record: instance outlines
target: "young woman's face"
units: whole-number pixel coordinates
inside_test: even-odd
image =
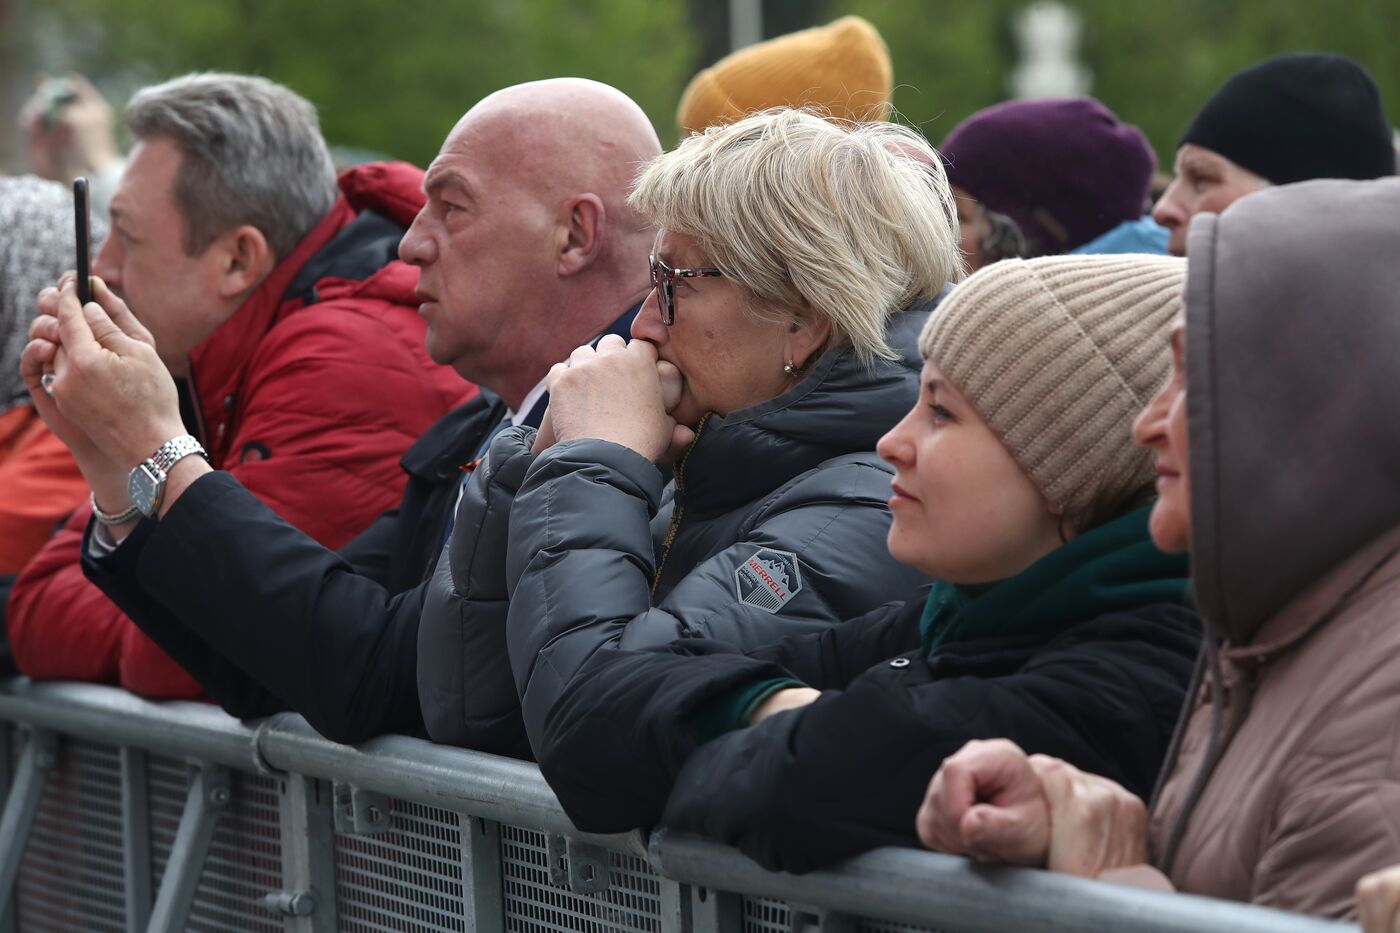
[[[958,584],[986,583],[1013,576],[1061,544],[1059,518],[992,429],[932,362],[925,362],[920,397],[909,413],[880,440],[876,450],[896,471],[890,502],[892,521],[887,543],[893,557],[937,579]]]
[[[684,379],[679,405],[670,413],[680,424],[695,425],[710,410],[722,415],[774,398],[801,380],[801,370],[825,342],[830,331],[824,320],[788,325],[759,321],[747,308],[741,285],[725,276],[682,278],[675,283],[675,317],[670,327],[663,323],[657,291],[653,289],[634,320],[631,336],[655,343],[660,358],[675,365]],[[656,240],[655,255],[673,269],[714,267],[713,261],[702,253],[692,237],[663,230]],[[792,363],[794,372],[785,372],[786,363]]]
[[[1189,452],[1187,439],[1186,378],[1184,350],[1185,324],[1179,318],[1171,330],[1172,371],[1170,379],[1141,412],[1134,424],[1134,438],[1140,444],[1156,452],[1157,489],[1158,497],[1150,516],[1149,529],[1154,543],[1165,552],[1182,552],[1190,549],[1190,503]]]

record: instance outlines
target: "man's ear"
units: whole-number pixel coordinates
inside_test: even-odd
[[[217,251],[218,294],[220,298],[231,299],[248,293],[255,289],[276,265],[276,259],[266,238],[260,230],[251,225],[242,225],[218,238],[210,248]]]
[[[561,207],[558,270],[561,277],[572,276],[584,270],[594,262],[601,252],[606,218],[606,212],[603,202],[597,195],[589,193],[576,196],[566,201]]]

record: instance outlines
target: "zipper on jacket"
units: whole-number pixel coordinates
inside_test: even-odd
[[[187,364],[185,380],[190,413],[194,424],[186,424],[186,428],[206,447],[215,446],[210,438],[203,408],[203,400],[196,380],[193,361],[187,359]],[[184,416],[182,411],[182,420],[186,420]]]
[[[680,495],[684,493],[684,471],[687,460],[698,441],[710,415],[707,411],[696,426],[693,439],[677,463],[674,472],[677,494],[676,501],[666,534],[663,540],[660,555],[649,594],[654,598],[661,579],[663,570],[683,519],[684,507],[680,501]]]

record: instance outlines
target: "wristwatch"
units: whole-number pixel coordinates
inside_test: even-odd
[[[208,461],[208,456],[202,445],[192,436],[187,434],[175,437],[165,443],[149,458],[131,471],[128,482],[128,495],[135,507],[146,517],[156,518],[163,500],[169,472],[175,464],[187,456],[198,454]]]

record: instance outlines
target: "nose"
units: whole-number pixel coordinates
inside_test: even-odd
[[[1154,207],[1152,213],[1153,221],[1171,231],[1169,248],[1174,255],[1184,255],[1184,239],[1186,227],[1191,215],[1189,210],[1183,202],[1181,192],[1182,180],[1178,177],[1172,181]]]
[[[421,267],[429,264],[436,259],[436,248],[432,238],[426,231],[428,209],[426,205],[416,216],[410,227],[401,240],[398,249],[399,258],[406,263]]]
[[[91,267],[92,274],[100,278],[114,291],[118,293],[122,292],[121,271],[121,260],[120,247],[118,243],[119,236],[113,231],[107,236],[97,254],[93,259]]]
[[[914,446],[911,441],[912,421],[919,404],[917,400],[915,406],[894,426],[879,439],[876,446],[876,452],[884,460],[897,468],[906,468],[913,465],[914,455]]]
[[[1174,389],[1175,379],[1169,379],[1138,415],[1133,424],[1133,438],[1139,445],[1149,448],[1161,447],[1165,442],[1166,417],[1170,406],[1170,402]]]
[[[653,287],[633,320],[630,333],[633,338],[646,340],[660,347],[665,345],[669,338],[669,329],[661,320],[657,290]]]

